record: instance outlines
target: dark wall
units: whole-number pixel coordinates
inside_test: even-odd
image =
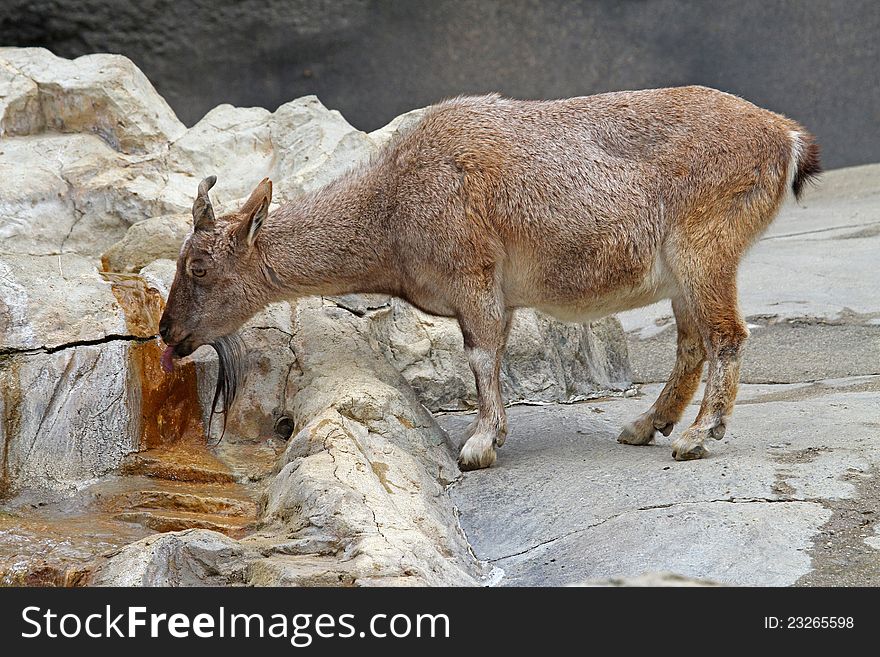
[[[799,120],[820,138],[827,167],[880,161],[880,4],[875,0],[745,0],[718,2],[691,0],[601,0],[573,2],[558,0],[337,0],[140,0],[0,0],[0,45],[40,45],[66,57],[101,51],[124,53],[140,66],[185,122],[191,125],[216,104],[259,105],[272,109],[293,97],[315,93],[327,106],[339,109],[357,128],[374,129],[401,112],[454,94],[495,90],[517,97],[563,97],[617,89],[700,83],[726,90]]]

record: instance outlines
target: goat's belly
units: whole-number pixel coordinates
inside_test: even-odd
[[[609,315],[640,307],[646,306],[672,296],[670,291],[660,288],[652,290],[634,290],[626,293],[610,294],[567,304],[534,304],[533,307],[540,311],[564,322],[583,323],[594,321]]]
[[[538,286],[528,285],[510,291],[508,297],[517,307],[532,307],[544,313],[563,321],[582,323],[596,320],[611,314],[649,305],[660,300],[676,296],[677,287],[658,259],[635,284],[597,290],[585,286],[583,294],[570,294],[568,298],[562,299],[548,290],[541,290]]]

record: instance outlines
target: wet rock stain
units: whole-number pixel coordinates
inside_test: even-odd
[[[19,372],[20,367],[18,361],[11,357],[5,357],[0,362],[0,385],[2,392],[0,399],[2,406],[0,420],[2,422],[3,436],[2,454],[0,454],[0,500],[5,499],[9,494],[11,486],[12,477],[9,471],[9,454],[13,437],[18,434],[20,426],[20,411],[22,400]]]
[[[870,587],[880,586],[880,549],[865,541],[880,535],[877,523],[880,518],[880,468],[874,466],[863,472],[853,473],[850,479],[856,486],[855,494],[851,498],[820,500],[821,504],[833,513],[813,539],[809,553],[812,559],[812,570],[796,582],[794,586],[847,586]]]
[[[182,362],[170,373],[163,372],[160,364],[161,350],[158,340],[132,343],[129,352],[129,370],[134,390],[139,390],[139,448],[143,450],[183,443],[202,444],[206,441],[205,429],[202,422],[202,410],[199,398],[195,365],[191,362]],[[129,334],[146,337],[157,335],[159,321],[164,308],[164,302],[159,292],[152,288],[139,276],[104,272],[103,276],[110,282],[112,291],[124,313]]]
[[[124,314],[128,334],[136,338],[129,342],[127,367],[130,392],[124,402],[133,410],[132,441],[138,451],[127,456],[118,471],[63,501],[33,504],[33,499],[9,500],[0,515],[0,585],[55,586],[87,585],[95,558],[154,533],[199,527],[215,530],[237,538],[253,531],[258,515],[256,482],[271,470],[277,456],[274,447],[261,444],[225,444],[218,450],[208,446],[194,363],[181,361],[171,374],[161,370],[158,324],[165,305],[162,296],[138,275],[102,272]],[[16,358],[0,356],[0,427],[4,442],[0,444],[0,500],[9,477],[8,444],[19,431],[22,394]]]
[[[389,466],[385,463],[377,461],[371,461],[370,463],[372,470],[379,480],[382,485],[389,494],[394,494],[394,492],[390,486],[386,476],[389,469]]]

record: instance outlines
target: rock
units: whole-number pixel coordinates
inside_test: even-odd
[[[65,174],[73,189],[73,199],[81,219],[70,233],[70,248],[89,255],[99,255],[115,242],[123,238],[130,225],[152,217],[169,214],[189,213],[198,181],[190,176],[174,175],[167,172],[164,161],[154,159],[138,162],[119,156],[113,166],[99,167],[86,161],[79,162]]]
[[[139,437],[137,414],[140,405],[125,402],[135,394],[128,375],[129,343],[124,340],[115,340],[101,345],[68,347],[51,353],[41,352],[10,355],[0,358],[0,461],[0,492],[12,492],[24,487],[71,490],[116,468],[127,454],[137,449]]]
[[[235,433],[253,438],[267,439],[276,436],[287,439],[292,426],[290,401],[297,391],[296,377],[299,373],[299,365],[292,344],[294,330],[293,311],[290,302],[273,303],[249,320],[240,332],[247,347],[247,368],[248,376],[228,419],[228,428]],[[208,408],[208,399],[206,394],[203,398],[203,407]]]
[[[16,138],[4,138],[0,147],[0,235],[3,252],[22,253],[57,253],[70,251],[83,244],[78,235],[72,238],[72,233],[81,221],[88,237],[99,243],[115,237],[105,235],[95,226],[89,226],[91,217],[82,222],[84,212],[78,205],[76,191],[67,179],[69,167],[78,162],[88,163],[93,172],[104,168],[116,160],[117,154],[98,138],[86,135],[42,135],[38,137]]]
[[[76,252],[86,255],[97,255],[122,238],[131,224],[157,215],[189,211],[197,181],[189,176],[167,174],[162,160],[138,158],[119,154],[93,135],[36,135],[34,136],[4,138],[0,154],[0,229],[4,252],[43,254]]]
[[[42,132],[83,133],[96,134],[113,149],[125,153],[147,153],[166,148],[168,142],[180,137],[186,129],[139,69],[128,59],[119,55],[98,54],[84,56],[72,61],[56,57],[47,50],[38,48],[0,48],[0,81],[11,93],[0,106],[0,136],[37,134]]]
[[[169,165],[179,171],[193,176],[199,180],[209,175],[216,175],[220,183],[215,193],[229,199],[246,198],[261,179],[272,175],[274,159],[278,156],[273,145],[270,118],[274,115],[262,108],[236,108],[229,105],[220,105],[209,112],[170,147]]]
[[[139,374],[131,368],[143,348],[143,341],[155,335],[156,323],[144,320],[154,300],[139,279],[108,280],[98,272],[94,262],[77,254],[52,256],[0,255],[0,418],[0,464],[0,487],[8,492],[22,487],[72,489],[117,467],[125,455],[138,448],[141,428]]]
[[[54,349],[73,343],[101,341],[109,336],[129,336],[124,314],[113,292],[111,283],[102,277],[93,261],[75,254],[50,256],[0,255],[0,345],[6,352]],[[140,331],[138,337],[148,337]]]
[[[196,529],[154,535],[128,545],[102,562],[90,575],[89,584],[93,586],[227,586],[244,584],[247,568],[243,549],[237,541],[215,531]]]
[[[515,315],[502,367],[502,390],[506,401],[559,402],[588,398],[609,390],[627,388],[629,377],[625,337],[618,322],[612,317],[587,325],[563,324],[532,310],[520,310]],[[475,382],[463,352],[461,333],[456,320],[430,316],[395,298],[371,328],[386,355],[418,393],[421,400],[430,410],[457,410],[474,407],[476,400]]]
[[[356,130],[336,111],[327,110],[315,96],[306,96],[280,106],[272,116],[271,127],[272,140],[279,158],[274,170],[275,195],[278,200],[289,199],[301,193],[317,189],[359,163],[365,161],[376,150],[376,146],[365,133]]]
[[[50,256],[9,255],[0,257],[0,392],[0,442],[2,449],[0,485],[8,494],[24,487],[71,490],[115,469],[128,453],[149,445],[149,437],[166,426],[182,431],[190,420],[176,416],[198,406],[198,402],[187,399],[196,395],[194,371],[190,385],[185,369],[167,376],[157,367],[160,350],[155,340],[162,303],[161,295],[137,275],[99,273],[95,261],[73,254]]]
[[[280,471],[268,489],[264,520],[270,526],[284,527],[286,537],[330,539],[342,558],[335,570],[354,583],[367,584],[389,581],[439,585],[474,584],[486,573],[471,557],[444,487],[458,475],[456,465],[443,433],[412,391],[369,338],[369,321],[333,304],[310,299],[297,305],[292,342],[302,373],[292,404],[297,431],[279,464]],[[275,577],[297,581],[297,575],[276,573]],[[295,570],[295,563],[280,571]]]
[[[135,273],[155,261],[161,259],[175,260],[179,254],[182,242],[192,229],[192,214],[177,214],[153,217],[135,223],[128,230],[123,239],[113,245],[101,256],[102,268],[106,271]]]

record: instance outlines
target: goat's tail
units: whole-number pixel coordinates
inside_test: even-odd
[[[792,143],[792,154],[789,175],[792,191],[796,199],[800,200],[805,183],[815,183],[822,170],[820,159],[820,148],[812,135],[804,130],[790,132]]]

